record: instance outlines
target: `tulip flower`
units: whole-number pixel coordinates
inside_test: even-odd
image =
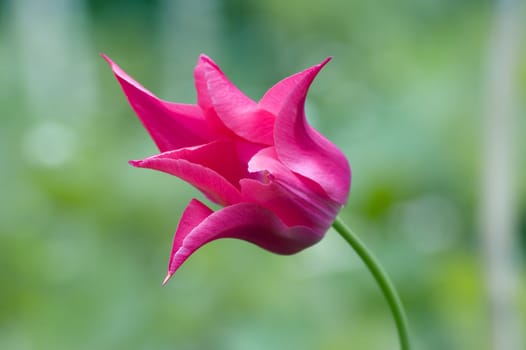
[[[351,177],[350,167],[343,153],[332,143],[307,123],[304,106],[308,91],[315,77],[330,59],[283,79],[268,90],[257,103],[242,93],[226,76],[212,59],[204,55],[200,56],[194,71],[197,104],[175,103],[161,100],[134,80],[106,56],[102,55],[110,65],[131,106],[161,152],[145,159],[129,161],[132,166],[161,171],[181,178],[200,190],[210,201],[220,205],[221,209],[214,211],[197,199],[192,199],[182,214],[174,238],[164,285],[183,263],[203,245],[221,238],[233,238],[247,241],[271,252],[286,255],[296,253],[320,241],[331,226],[352,246],[372,273],[388,302],[397,326],[402,350],[409,350],[407,324],[401,303],[394,287],[374,257],[356,236],[337,216],[348,197]]]
[[[182,104],[163,101],[144,88],[107,57],[103,56],[109,63],[131,106],[161,152],[142,160],[129,161],[132,166],[157,170],[179,177],[196,187],[211,201],[224,207],[215,212],[197,199],[192,199],[183,213],[175,233],[165,283],[191,254],[207,243],[222,238],[235,238],[250,242],[276,254],[294,254],[318,242],[329,228],[348,197],[350,182],[350,168],[345,156],[338,148],[307,123],[304,108],[307,92],[316,75],[330,59],[284,79],[269,89],[257,103],[241,92],[209,57],[201,55],[194,70],[197,104]]]

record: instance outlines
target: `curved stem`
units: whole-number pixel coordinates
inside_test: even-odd
[[[400,347],[403,350],[410,350],[407,319],[400,299],[393,284],[373,254],[368,250],[364,244],[338,216],[335,220],[332,226],[351,246],[360,257],[375,279],[388,303],[394,318],[398,332]]]

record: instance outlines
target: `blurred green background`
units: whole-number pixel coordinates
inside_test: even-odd
[[[320,244],[290,258],[273,255],[241,241],[223,240],[208,245],[190,258],[164,289],[159,285],[164,276],[173,234],[181,213],[191,197],[204,197],[182,181],[164,174],[130,168],[126,161],[152,155],[157,151],[126,102],[119,87],[99,53],[105,52],[139,82],[164,99],[191,103],[195,101],[192,70],[201,51],[212,57],[238,86],[255,100],[280,79],[334,55],[313,85],[306,104],[309,120],[343,150],[350,160],[354,175],[348,204],[341,214],[377,255],[395,282],[406,306],[416,349],[491,349],[491,317],[483,239],[485,137],[488,91],[488,60],[495,4],[489,1],[400,0],[254,1],[230,0],[130,1],[2,0],[0,10],[0,349],[228,349],[397,349],[397,338],[389,310],[372,278],[350,248],[331,230]],[[512,128],[516,133],[512,173],[514,201],[511,209],[514,237],[513,293],[518,297],[512,312],[520,328],[526,325],[526,279],[523,259],[526,248],[525,107],[526,68],[524,45],[516,50],[516,116]],[[521,8],[519,24],[526,18]],[[516,30],[525,37],[524,26]]]

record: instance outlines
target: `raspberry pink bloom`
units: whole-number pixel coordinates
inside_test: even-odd
[[[192,199],[183,213],[175,233],[165,283],[194,252],[207,243],[222,238],[234,238],[244,240],[277,254],[294,254],[318,242],[329,228],[348,197],[351,177],[349,164],[341,151],[307,123],[304,108],[307,92],[316,75],[330,59],[286,78],[270,88],[257,103],[241,92],[225,75],[213,60],[203,54],[199,57],[194,73],[198,104],[184,104],[165,101],[158,98],[134,80],[104,54],[133,109],[157,146],[160,153],[141,160],[129,161],[132,166],[160,171],[179,177],[201,191],[209,200],[223,207],[215,212],[197,199]]]

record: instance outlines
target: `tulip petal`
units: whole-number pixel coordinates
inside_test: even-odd
[[[276,87],[274,92],[268,93],[264,99],[264,104],[270,109],[279,110],[274,128],[274,138],[276,150],[279,158],[285,165],[293,171],[318,183],[325,191],[330,198],[341,204],[345,204],[349,192],[350,176],[350,168],[345,156],[337,147],[309,125],[306,120],[304,109],[304,104],[309,87],[317,74],[330,59],[330,57],[321,63],[286,79]]]
[[[166,152],[141,160],[129,162],[134,166],[162,171],[178,177],[188,182],[200,190],[211,200],[221,205],[229,205],[240,201],[239,180],[248,175],[246,163],[238,154],[241,146],[235,142],[223,141],[216,141],[208,144]]]
[[[242,179],[240,183],[243,201],[257,203],[271,210],[282,219],[284,223],[290,226],[299,225],[305,225],[318,232],[324,233],[330,226],[341,206],[340,204],[327,197],[325,191],[316,183],[311,180],[293,172],[280,162],[274,147],[268,147],[255,154],[249,162],[249,172],[261,174],[260,181],[256,179]]]
[[[169,262],[168,275],[165,281],[197,250],[204,245],[212,241],[223,238],[233,238],[247,241],[274,253],[287,255],[296,253],[318,242],[323,236],[303,226],[288,227],[275,215],[270,211],[254,203],[241,203],[226,207],[215,212],[211,212],[206,206],[194,199],[190,203],[183,215],[175,234],[174,241]]]
[[[286,100],[291,91],[295,89],[298,84],[302,84],[302,80],[304,80],[306,76],[311,75],[313,70],[316,70],[314,77],[322,67],[332,59],[332,57],[328,57],[318,65],[306,69],[283,79],[270,88],[258,102],[259,106],[264,109],[277,116],[280,112],[286,102]]]
[[[168,269],[168,273],[165,278],[162,284],[164,286],[175,271],[171,266],[181,266],[190,254],[184,254],[183,248],[183,241],[193,229],[210,215],[214,212],[205,205],[196,199],[192,199],[183,213],[176,230],[173,240]]]
[[[161,152],[205,143],[212,139],[212,136],[201,109],[195,105],[187,105],[168,102],[158,98],[142,86],[127,74],[107,56],[103,54],[101,55],[109,64],[115,76],[118,80],[132,108],[135,112]]]
[[[268,172],[269,176],[268,180],[272,180],[287,184],[287,187],[295,188],[297,192],[303,192],[307,193],[312,192],[326,197],[326,193],[320,185],[313,181],[299,174],[295,173],[285,166],[285,164],[280,161],[275,147],[268,147],[260,150],[252,156],[248,162],[248,171],[251,173],[264,172],[262,173]]]
[[[248,141],[268,145],[273,145],[273,129],[275,120],[275,116],[263,109],[259,108],[257,103],[252,100],[240,91],[225,75],[213,60],[205,55],[201,55],[196,68],[196,83],[198,87],[198,101],[201,106],[206,106],[213,109],[217,114],[217,116],[226,127],[238,136]]]

